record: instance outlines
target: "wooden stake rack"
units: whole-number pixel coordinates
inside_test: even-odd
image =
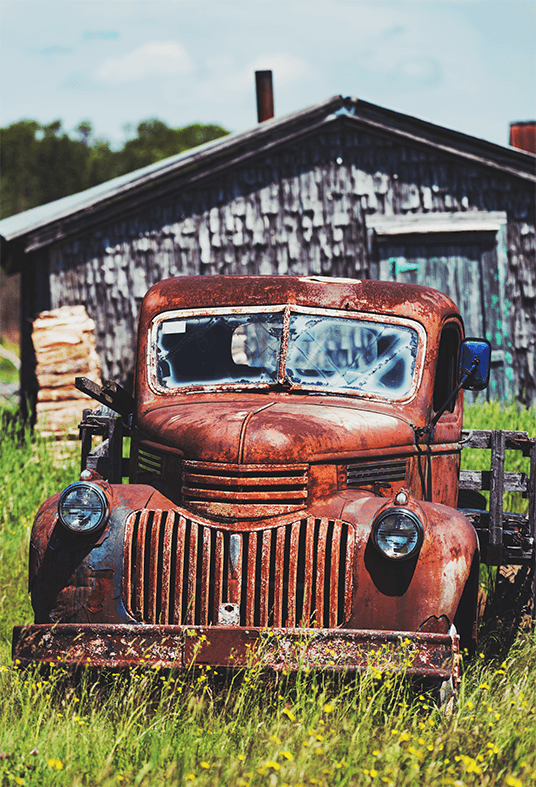
[[[482,562],[492,565],[516,565],[530,564],[535,568],[536,510],[536,439],[529,437],[527,432],[496,430],[463,431],[463,448],[491,449],[490,469],[482,471],[460,471],[460,490],[488,490],[490,494],[489,511],[473,509],[463,509],[464,513],[472,522],[479,536]],[[530,459],[529,474],[504,471],[505,450],[517,450]],[[503,494],[510,491],[521,492],[528,500],[528,515],[503,511]]]

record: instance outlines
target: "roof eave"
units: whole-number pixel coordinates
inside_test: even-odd
[[[482,140],[350,97],[335,96],[311,107],[281,118],[273,118],[245,132],[239,132],[134,172],[111,181],[108,188],[91,189],[80,194],[80,201],[73,206],[71,198],[58,199],[58,212],[42,217],[22,228],[9,231],[9,218],[0,223],[0,235],[8,246],[15,240],[20,240],[28,252],[57,241],[99,220],[103,212],[112,210],[112,216],[120,212],[124,202],[128,201],[127,210],[131,210],[155,196],[155,188],[159,197],[177,186],[185,186],[237,164],[251,157],[265,153],[274,147],[312,133],[320,126],[339,120],[382,135],[395,136],[409,144],[424,146],[480,167],[490,168],[499,174],[536,184],[536,155]]]
[[[277,136],[278,132],[283,128],[313,121],[318,117],[325,117],[342,105],[344,99],[340,96],[336,96],[288,116],[270,119],[245,132],[238,132],[188,151],[131,173],[108,181],[109,188],[95,194],[95,188],[80,193],[81,200],[74,206],[68,204],[69,197],[57,200],[58,212],[37,220],[22,229],[9,230],[9,218],[0,223],[0,229],[4,223],[0,236],[8,243],[23,236],[29,235],[43,227],[52,224],[68,217],[82,215],[96,205],[104,204],[117,198],[149,186],[156,180],[169,177],[209,162],[213,159],[222,157],[231,149],[245,145],[254,140]],[[25,212],[28,214],[37,213],[45,206],[40,206]],[[88,199],[82,198],[87,193]]]

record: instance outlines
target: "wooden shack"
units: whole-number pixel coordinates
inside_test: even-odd
[[[0,222],[4,266],[22,273],[22,386],[27,395],[35,395],[34,354],[27,326],[38,311],[83,303],[96,325],[96,343],[104,377],[131,385],[138,305],[149,285],[166,277],[187,274],[314,274],[416,281],[440,288],[460,304],[469,335],[487,336],[493,345],[493,375],[489,396],[505,399],[517,397],[525,403],[536,402],[536,356],[535,155],[481,140],[352,98],[335,97],[299,113],[262,123],[249,132],[234,134],[83,192]]]

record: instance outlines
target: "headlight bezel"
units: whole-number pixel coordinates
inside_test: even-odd
[[[59,521],[67,531],[81,536],[93,534],[101,530],[106,524],[109,518],[110,510],[110,506],[108,498],[103,489],[97,484],[90,481],[77,481],[65,488],[59,497],[57,509]],[[77,526],[74,525],[75,520],[69,519],[67,499],[73,496],[76,492],[80,493],[85,491],[91,493],[95,502],[93,506],[89,505],[86,501],[85,509],[89,511],[98,512],[97,517],[89,527]],[[72,508],[84,509],[84,501],[77,504],[73,500],[69,506]]]
[[[373,523],[371,532],[372,540],[374,546],[380,555],[389,560],[396,563],[410,560],[419,554],[424,538],[424,527],[421,518],[413,511],[408,507],[394,506],[383,510],[376,517]],[[408,552],[396,554],[394,547],[390,552],[380,545],[379,534],[381,538],[381,527],[389,517],[394,516],[401,519],[402,517],[409,521],[414,528],[415,538],[411,548]]]

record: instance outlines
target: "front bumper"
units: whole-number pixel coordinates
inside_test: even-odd
[[[75,667],[120,668],[142,666],[182,669],[195,665],[228,668],[260,667],[271,672],[296,672],[305,669],[339,672],[358,672],[370,668],[384,672],[459,680],[459,638],[454,629],[448,634],[383,631],[328,629],[268,629],[221,626],[210,627],[188,626],[110,624],[37,624],[15,627],[13,634],[13,659],[22,666],[38,663],[58,664]]]

